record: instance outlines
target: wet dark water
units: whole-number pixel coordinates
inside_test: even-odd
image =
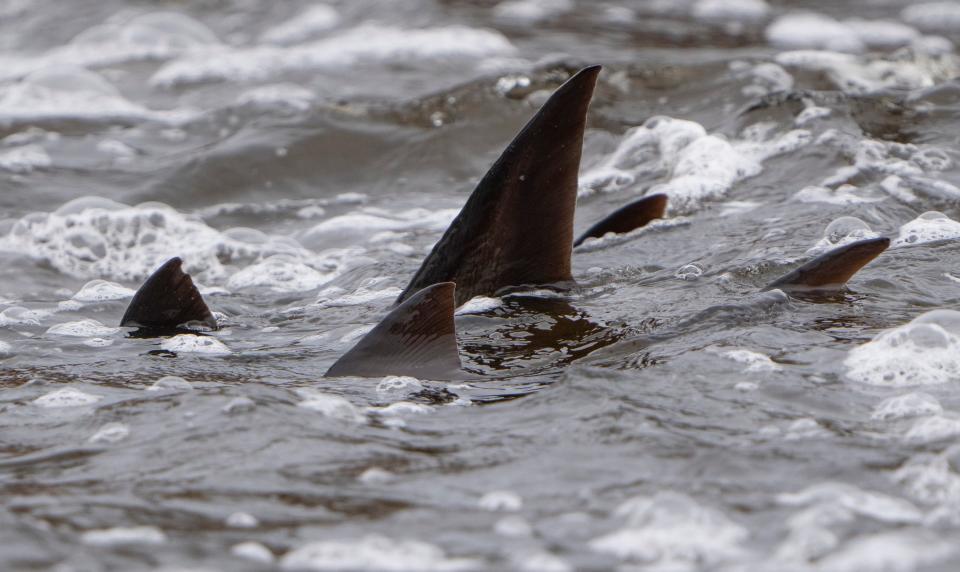
[[[0,1],[0,352],[0,568],[7,570],[842,570],[954,570],[960,514],[960,283],[957,55],[960,4],[895,2],[391,2],[72,2]],[[573,253],[578,290],[562,297],[544,291],[470,302],[456,317],[464,363],[480,380],[452,383],[407,378],[322,379],[328,366],[382,317],[487,168],[552,89],[589,62],[604,65],[588,120],[576,232],[643,193],[668,193],[669,217],[633,234],[589,241]],[[134,289],[155,267],[174,254],[182,257],[224,328],[209,338],[135,339],[116,326]],[[874,233],[893,237],[893,246],[834,296],[795,296],[759,289],[817,251]]]

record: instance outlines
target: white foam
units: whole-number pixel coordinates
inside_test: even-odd
[[[256,407],[256,402],[250,398],[245,396],[241,396],[233,398],[224,405],[221,409],[221,411],[227,414],[232,414],[247,413],[254,410]]]
[[[827,482],[814,485],[796,493],[782,493],[776,496],[778,502],[785,505],[796,506],[815,504],[823,504],[839,506],[849,511],[878,521],[898,524],[923,522],[923,511],[907,500],[871,491],[865,491],[854,486],[842,483]]]
[[[194,386],[184,378],[178,376],[165,376],[160,378],[144,390],[153,392],[160,391],[171,391],[175,392],[192,391]]]
[[[572,10],[575,6],[573,0],[506,0],[498,3],[492,10],[493,15],[498,19],[526,24],[536,24],[554,18]]]
[[[357,478],[358,481],[364,484],[383,484],[392,481],[396,476],[392,473],[379,467],[370,467],[360,474]]]
[[[492,56],[513,54],[514,48],[507,38],[498,32],[461,26],[409,29],[370,23],[366,23],[328,38],[291,47],[260,46],[247,49],[234,49],[187,55],[164,66],[153,75],[150,81],[153,85],[167,87],[211,81],[247,81],[269,78],[275,74],[298,70],[333,69],[346,69],[364,63],[376,63],[380,64],[439,61],[470,61]]]
[[[924,416],[937,415],[943,412],[943,407],[935,397],[926,393],[918,392],[914,392],[886,399],[876,406],[871,416],[871,419],[885,421]]]
[[[839,53],[835,51],[823,51],[809,49],[783,52],[775,56],[774,61],[791,71],[808,71],[822,73],[839,89],[846,93],[854,95],[863,95],[895,89],[900,90],[915,90],[929,87],[952,76],[955,72],[954,67],[950,65],[942,65],[932,61],[929,57],[912,54],[912,57],[901,57],[888,59]]]
[[[749,134],[747,139],[731,142],[720,136],[707,134],[702,126],[694,122],[661,116],[649,119],[641,126],[627,130],[615,152],[580,177],[580,196],[598,192],[608,192],[628,188],[643,178],[670,176],[668,181],[654,185],[647,194],[664,193],[669,194],[671,210],[685,211],[695,208],[704,200],[720,198],[726,194],[736,182],[762,173],[762,162],[770,157],[792,151],[805,145],[810,141],[810,133],[804,130],[791,131],[766,140],[756,134]]]
[[[251,514],[244,512],[233,512],[225,519],[225,523],[228,527],[235,528],[254,528],[259,526],[259,520]]]
[[[277,254],[246,267],[232,275],[227,282],[227,287],[234,290],[256,287],[266,288],[278,292],[301,292],[315,289],[337,275],[336,270],[326,273],[321,272],[300,261],[296,257],[285,254]]]
[[[531,554],[527,554],[517,559],[516,566],[520,572],[574,572],[575,570],[573,566],[561,558],[553,554],[546,552],[536,552]]]
[[[933,310],[918,317],[907,324],[882,332],[871,341],[851,350],[844,362],[847,369],[846,377],[853,381],[867,384],[893,387],[936,384],[960,381],[960,312],[952,310]]]
[[[956,416],[938,415],[934,415],[917,420],[907,431],[904,436],[907,441],[917,443],[928,443],[950,439],[960,435],[960,419]]]
[[[771,360],[770,356],[757,352],[744,349],[736,349],[718,352],[724,357],[733,361],[746,365],[745,372],[770,372],[782,370],[780,366]]]
[[[926,531],[907,530],[883,532],[856,538],[850,541],[838,552],[828,555],[818,563],[818,569],[834,572],[864,572],[868,571],[887,572],[912,572],[925,566],[945,561],[957,552],[954,544],[939,538],[934,534]]]
[[[754,22],[761,21],[767,17],[770,11],[769,5],[763,0],[698,0],[692,7],[691,14],[695,19],[711,22]]]
[[[34,405],[45,408],[56,408],[75,407],[91,405],[101,400],[101,396],[90,394],[73,388],[67,387],[46,394],[33,400]]]
[[[114,121],[131,121],[150,120],[177,124],[186,122],[195,117],[195,113],[187,110],[165,111],[155,111],[129,101],[109,82],[94,72],[82,68],[66,66],[56,66],[36,70],[17,82],[0,85],[0,120],[20,123],[49,120]],[[35,151],[39,157],[41,149]]]
[[[300,235],[301,242],[308,246],[329,247],[347,242],[353,244],[366,241],[375,242],[378,234],[387,231],[409,231],[413,230],[442,231],[447,228],[458,213],[458,209],[443,209],[435,211],[421,208],[410,209],[405,211],[393,212],[375,208],[365,208],[325,220],[315,225]]]
[[[13,351],[12,346],[8,343],[0,340],[0,359],[11,357],[13,355]]]
[[[626,502],[615,510],[616,515],[627,520],[626,527],[590,541],[589,546],[595,550],[612,554],[622,559],[661,569],[691,569],[695,567],[713,568],[722,563],[738,559],[746,553],[741,544],[748,536],[748,530],[731,521],[721,512],[701,505],[687,496],[670,492],[661,492],[652,497],[637,497]]]
[[[180,334],[173,337],[163,340],[160,345],[161,349],[172,352],[179,353],[194,353],[208,355],[223,355],[233,353],[222,341],[210,336],[202,336],[191,334]]]
[[[313,38],[336,27],[341,21],[339,13],[331,6],[324,4],[316,4],[306,8],[303,12],[282,23],[267,29],[261,36],[262,42],[284,45],[296,44]]]
[[[355,306],[398,297],[403,292],[399,287],[376,288],[383,280],[375,279],[365,283],[351,293],[345,293],[340,287],[330,287],[319,292],[317,300],[312,304],[323,308],[334,307]]]
[[[522,508],[523,504],[522,498],[515,492],[503,490],[486,492],[479,500],[477,505],[482,509],[490,511],[499,511],[514,512],[518,511]]]
[[[498,520],[494,524],[494,532],[499,535],[514,538],[528,538],[533,536],[533,528],[529,522],[524,518],[518,515],[509,515]]]
[[[135,290],[128,288],[116,283],[99,279],[95,279],[84,284],[79,291],[72,296],[72,300],[83,303],[92,303],[119,300],[130,298],[135,294]]]
[[[96,320],[90,319],[83,319],[77,321],[62,323],[51,326],[45,334],[50,335],[72,337],[97,337],[110,336],[119,332],[120,328],[108,327]]]
[[[826,429],[814,418],[801,418],[793,421],[787,425],[783,433],[783,439],[788,441],[806,439],[816,439],[828,437],[832,434]]]
[[[19,174],[28,174],[38,169],[46,168],[52,166],[52,160],[46,150],[41,145],[31,144],[12,149],[6,152],[0,153],[0,170],[6,171]],[[2,98],[2,87],[0,87],[0,98]]]
[[[742,93],[749,97],[761,97],[769,94],[786,92],[792,89],[795,81],[792,75],[779,65],[772,62],[760,62],[749,69],[750,85],[742,87]]]
[[[960,475],[952,471],[949,460],[943,455],[925,453],[913,457],[893,474],[893,479],[905,487],[906,492],[911,496],[921,502],[948,506],[952,504],[960,503]]]
[[[376,393],[397,396],[419,391],[423,389],[422,383],[417,378],[406,376],[386,376],[376,385]]]
[[[889,49],[907,45],[920,36],[917,30],[900,22],[889,20],[848,19],[843,21],[843,25],[847,26],[864,45],[871,48],[884,49]]]
[[[31,310],[27,308],[19,306],[12,306],[0,311],[0,327],[22,325],[37,326],[45,319],[51,315],[51,312],[44,310]]]
[[[323,392],[310,388],[298,388],[295,393],[303,400],[297,406],[321,413],[324,416],[353,423],[362,423],[366,421],[366,417],[349,401],[344,397]]]
[[[312,91],[294,84],[283,83],[257,87],[244,92],[238,96],[236,101],[238,105],[267,110],[289,110],[297,112],[307,111],[313,106],[316,100],[316,95]],[[309,216],[318,216],[324,212],[321,206],[303,208],[297,215],[307,217],[302,214],[307,208],[319,209],[318,214],[313,214]]]
[[[397,417],[409,415],[420,415],[432,412],[433,408],[428,405],[406,401],[398,401],[382,407],[371,407],[367,408],[368,412],[387,417]]]
[[[239,543],[231,547],[230,552],[235,556],[256,562],[266,564],[270,564],[274,562],[274,556],[270,549],[260,543],[252,541]]]
[[[899,247],[915,245],[944,240],[954,240],[960,237],[960,222],[951,219],[941,212],[935,211],[929,211],[920,215],[915,219],[903,225],[900,229],[899,236],[892,241],[891,247]]]
[[[858,218],[849,216],[844,216],[831,221],[824,230],[824,235],[816,244],[806,251],[806,255],[816,256],[845,245],[864,240],[881,236],[871,229],[865,222]]]
[[[885,196],[850,185],[842,185],[834,189],[821,186],[806,186],[793,196],[793,200],[808,203],[824,203],[838,205],[849,205],[878,202],[884,200]]]
[[[259,241],[253,241],[234,229],[222,233],[210,227],[196,217],[182,214],[162,203],[146,203],[132,207],[98,197],[83,197],[66,203],[55,212],[30,214],[17,221],[6,236],[0,237],[0,250],[25,254],[48,263],[59,271],[78,277],[95,278],[105,277],[133,282],[141,280],[174,255],[181,255],[189,272],[200,274],[205,280],[221,278],[226,273],[221,260],[293,252],[307,258],[312,255],[289,238],[268,237],[261,232]]]
[[[912,3],[901,11],[901,18],[909,24],[927,32],[936,32],[955,33],[960,27],[960,3],[953,1],[941,1],[937,2],[928,2]]]
[[[369,535],[357,540],[326,540],[309,543],[286,554],[281,561],[281,568],[285,570],[347,571],[376,570],[385,572],[456,572],[480,568],[482,563],[469,559],[447,557],[443,550],[431,544],[415,540],[397,540],[375,535]]]
[[[782,48],[791,49],[802,49],[806,48],[823,49],[842,52],[863,52],[864,46],[857,34],[851,27],[823,14],[808,12],[799,12],[786,14],[778,18],[768,26],[765,32],[766,38],[770,43]]]
[[[117,443],[127,438],[130,434],[130,430],[128,426],[122,423],[116,422],[105,424],[92,435],[88,440],[92,443]]]
[[[119,546],[143,544],[150,545],[158,545],[166,543],[166,536],[161,529],[151,526],[139,526],[135,527],[118,527],[84,532],[81,536],[82,543],[95,546]]]

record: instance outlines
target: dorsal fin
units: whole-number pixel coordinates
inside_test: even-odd
[[[558,88],[510,144],[481,180],[461,211],[429,255],[397,301],[402,302],[427,285],[450,280],[457,284],[456,304],[460,305],[477,295],[492,295],[506,286],[539,285],[571,281],[571,262],[573,222],[586,113],[601,66],[584,68]]]
[[[428,379],[452,379],[462,370],[454,326],[455,294],[455,285],[449,281],[429,286],[417,292],[392,311],[350,350],[336,361],[326,373],[326,377],[343,376],[378,377],[389,375],[406,375]]]
[[[838,288],[847,282],[855,273],[885,250],[890,244],[890,238],[882,237],[859,241],[828,251],[769,284],[764,290],[776,289],[787,290],[820,289]]]
[[[640,199],[623,206],[592,226],[575,241],[573,247],[578,246],[588,238],[599,238],[610,232],[617,233],[626,233],[644,226],[653,220],[662,218],[666,209],[668,198],[666,194],[654,194]]]
[[[199,322],[215,330],[217,323],[189,275],[182,271],[182,261],[178,256],[167,261],[147,279],[133,297],[121,321],[121,326],[130,326],[156,330],[172,330],[183,324],[190,322]]]

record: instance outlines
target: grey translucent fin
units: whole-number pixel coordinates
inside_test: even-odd
[[[668,198],[666,194],[654,194],[632,202],[622,207],[592,226],[575,241],[573,247],[578,246],[588,238],[599,238],[610,232],[617,233],[626,233],[644,226],[653,220],[662,218],[666,210]]]
[[[454,325],[455,297],[455,284],[448,282],[429,286],[417,292],[392,311],[372,330],[363,337],[355,346],[335,362],[326,373],[326,377],[343,376],[378,377],[389,375],[405,375],[419,378],[444,380],[457,377],[462,371]]]
[[[479,183],[459,214],[433,249],[397,301],[402,302],[422,288],[438,282],[451,281],[457,283],[456,304],[460,305],[477,295],[492,295],[504,287],[526,285],[542,285],[572,281],[571,262],[573,223],[586,114],[601,66],[593,66],[581,70],[558,88],[509,145]]]
[[[860,241],[836,248],[817,257],[766,286],[764,290],[776,289],[787,290],[805,290],[838,288],[844,285],[855,273],[885,250],[890,244],[890,238],[883,237]]]
[[[130,326],[153,330],[173,330],[184,323],[197,322],[216,330],[217,323],[189,275],[182,271],[182,260],[176,257],[167,261],[147,279],[134,296],[121,320],[121,326]]]

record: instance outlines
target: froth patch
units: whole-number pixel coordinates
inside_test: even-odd
[[[623,560],[653,565],[667,569],[686,569],[696,566],[715,567],[719,564],[740,558],[746,553],[740,544],[749,537],[746,529],[730,520],[721,512],[701,505],[686,495],[662,491],[653,497],[637,497],[626,502],[615,511],[615,515],[627,520],[626,526],[619,530],[592,540],[589,546],[595,550],[612,554]]]
[[[233,353],[230,349],[218,339],[208,336],[200,336],[192,334],[182,334],[166,339],[161,342],[161,349],[176,353],[191,353],[211,355],[223,355]]]
[[[231,276],[227,282],[228,288],[237,290],[254,287],[262,287],[278,292],[296,292],[312,290],[332,279],[338,273],[334,271],[328,272],[321,272],[315,269],[291,256],[279,254],[270,257],[246,267]]]
[[[67,387],[53,391],[35,399],[32,403],[39,407],[52,409],[70,407],[77,407],[91,405],[101,400],[101,396],[91,394],[83,392],[74,388]]]
[[[929,211],[920,215],[915,219],[903,225],[900,229],[898,237],[892,241],[891,247],[899,247],[915,245],[944,240],[954,240],[960,237],[960,222],[951,219],[941,212]]]
[[[437,546],[417,540],[396,540],[381,536],[371,535],[357,540],[328,540],[309,543],[288,553],[281,559],[281,569],[286,570],[380,570],[386,572],[414,571],[431,572],[454,572],[481,569],[481,563],[475,560],[460,558],[450,558]]]
[[[290,47],[264,45],[253,48],[189,55],[169,63],[155,73],[150,81],[153,85],[167,87],[213,81],[247,81],[267,78],[279,73],[301,70],[324,69],[344,69],[356,64],[422,61],[470,61],[492,56],[513,54],[514,47],[505,36],[496,31],[458,26],[410,29],[367,23],[325,39]]]
[[[647,194],[664,193],[670,196],[670,210],[684,212],[693,210],[706,200],[723,197],[738,181],[761,174],[763,161],[771,157],[798,149],[811,141],[811,134],[805,130],[795,130],[768,138],[760,132],[745,133],[745,139],[730,141],[721,136],[710,134],[698,123],[661,116],[649,119],[641,126],[633,128],[626,132],[614,152],[583,174],[580,179],[580,196],[601,192],[610,192],[628,188],[650,179],[668,179],[651,187]]]
[[[119,332],[119,328],[109,327],[93,319],[85,319],[81,320],[57,324],[49,328],[46,333],[50,336],[83,337],[99,337],[110,336]]]
[[[872,385],[898,387],[903,386],[939,384],[960,381],[960,312],[952,310],[936,310],[926,313],[906,324],[881,333],[873,340],[850,351],[844,362],[847,369],[846,377],[853,381]]]
[[[96,546],[120,546],[144,544],[149,545],[158,545],[166,542],[166,535],[158,528],[150,526],[138,526],[136,527],[116,527],[107,529],[93,530],[85,532],[81,535],[81,541],[85,544]]]

